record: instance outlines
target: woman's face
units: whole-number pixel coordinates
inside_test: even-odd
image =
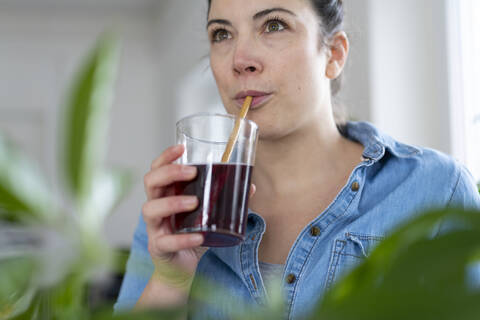
[[[260,125],[260,139],[278,139],[319,121],[331,115],[329,81],[326,76],[327,52],[321,41],[319,22],[309,0],[212,0],[207,27],[211,45],[210,56],[211,67],[224,105],[228,113],[237,115],[246,96],[250,95],[254,97],[252,105],[247,117]]]

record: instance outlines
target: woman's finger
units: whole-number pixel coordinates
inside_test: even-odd
[[[167,197],[148,201],[143,205],[142,210],[143,218],[147,225],[154,227],[159,226],[163,219],[175,214],[183,212],[188,212],[193,210],[197,207],[199,202],[197,196],[174,196],[172,197]]]
[[[147,173],[144,177],[144,184],[148,199],[153,198],[154,192],[160,188],[166,187],[173,183],[177,181],[188,181],[193,179],[197,174],[197,168],[193,166],[189,166],[177,164],[168,164],[152,170]]]
[[[183,154],[184,150],[184,146],[182,145],[176,145],[168,148],[164,151],[163,151],[161,155],[154,160],[151,165],[151,169],[155,169],[163,165],[171,163],[176,160]]]
[[[153,240],[152,247],[155,255],[159,255],[178,252],[179,251],[189,249],[193,249],[199,247],[203,243],[204,239],[203,235],[195,233],[196,234],[178,234],[155,236],[151,239]]]

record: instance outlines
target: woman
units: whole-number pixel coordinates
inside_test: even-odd
[[[228,288],[234,296],[249,302],[261,304],[269,297],[269,278],[282,278],[288,318],[301,317],[315,303],[340,275],[366,255],[376,243],[397,225],[428,208],[453,205],[480,209],[479,195],[467,171],[448,157],[435,151],[401,144],[366,123],[335,123],[332,100],[349,51],[348,38],[342,30],[343,5],[341,0],[210,0],[207,28],[210,41],[210,63],[223,103],[228,113],[237,114],[246,95],[254,95],[254,101],[248,117],[259,125],[260,133],[254,173],[246,242],[231,248],[201,250],[202,235],[172,235],[168,226],[169,216],[193,209],[198,203],[197,198],[167,196],[169,187],[174,181],[192,180],[196,169],[171,163],[184,152],[181,146],[170,147],[153,162],[151,171],[144,176],[147,199],[135,237],[126,276],[117,307],[165,306],[184,303],[196,274],[209,278]],[[219,303],[206,311],[213,317],[223,318],[234,305]],[[185,277],[171,279],[171,268],[185,271]],[[149,279],[140,279],[141,270],[152,275]]]

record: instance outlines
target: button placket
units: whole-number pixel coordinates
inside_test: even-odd
[[[262,234],[263,236],[264,229],[258,229],[252,231],[246,240],[242,243],[240,252],[242,267],[243,275],[252,296],[260,305],[265,303],[265,290],[262,284],[262,282],[258,267],[258,262],[254,253],[258,252],[258,247]]]
[[[370,160],[355,168],[350,177],[348,183],[341,189],[339,200],[333,202],[331,207],[321,215],[313,222],[316,225],[311,225],[300,241],[303,244],[302,249],[311,252],[312,248],[309,246],[316,246],[316,244],[321,243],[320,240],[333,221],[336,221],[347,214],[353,200],[357,197],[362,185],[364,179],[363,177],[366,167],[374,160]],[[302,272],[310,253],[301,259],[297,257],[293,264],[286,265],[286,272],[284,278],[284,284],[287,290],[287,302],[289,306],[285,312],[290,316],[295,302],[295,291],[301,287],[299,277],[303,274]],[[335,274],[333,269],[333,273],[330,265],[326,285],[330,287],[331,283],[330,278]]]

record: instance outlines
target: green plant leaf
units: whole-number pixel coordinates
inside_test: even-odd
[[[174,320],[179,319],[177,320],[185,319],[184,316],[186,312],[186,308],[184,307],[173,308],[162,310],[153,310],[135,311],[131,311],[123,313],[113,314],[111,307],[103,310],[99,310],[95,312],[91,318],[93,320]]]
[[[112,272],[123,275],[126,273],[126,268],[127,264],[130,254],[130,250],[126,249],[114,249],[112,255]]]
[[[89,319],[84,315],[88,314],[83,309],[76,314],[71,314],[65,317],[65,312],[60,310],[60,317],[58,313],[57,315],[58,310],[56,309],[52,300],[52,289],[44,289],[40,291],[35,295],[30,304],[25,310],[8,319],[13,320],[42,320],[46,319],[51,320],[78,320]],[[65,306],[65,310],[69,309],[69,306]]]
[[[105,170],[97,173],[93,180],[92,187],[85,198],[81,208],[79,209],[80,213],[79,219],[81,219],[84,227],[88,230],[93,230],[97,233],[103,225],[105,218],[110,214],[120,201],[129,191],[133,180],[132,175],[129,171],[118,169],[113,169],[109,170]]]
[[[40,297],[36,294],[30,301],[26,309],[20,310],[17,309],[15,313],[13,314],[5,315],[4,317],[0,317],[1,320],[7,319],[12,320],[33,320],[38,319],[38,305],[39,305],[38,301]]]
[[[480,290],[472,289],[467,270],[472,261],[479,258],[478,253],[480,246],[480,213],[450,209],[429,214],[420,217],[398,229],[374,250],[368,259],[336,284],[319,305],[314,314],[318,317],[332,320],[353,318],[358,319],[450,319],[454,318],[467,319],[476,319],[480,313],[480,306],[477,301],[480,297]],[[432,233],[440,222],[449,227],[433,238]]]
[[[7,219],[11,221],[35,222],[42,221],[48,223],[58,218],[57,212],[54,208],[53,201],[48,192],[49,188],[46,182],[40,174],[36,167],[7,138],[0,133],[0,219]]]
[[[76,201],[81,203],[91,189],[96,175],[100,170],[107,147],[107,133],[109,112],[112,104],[119,52],[118,43],[112,35],[106,34],[100,38],[97,45],[84,64],[77,76],[68,99],[64,123],[65,127],[65,137],[63,155],[66,183],[70,188]]]
[[[118,60],[118,42],[109,34],[102,36],[79,72],[73,85],[67,102],[62,125],[65,129],[63,137],[62,160],[65,182],[69,188],[74,201],[73,213],[60,216],[53,208],[46,186],[33,168],[14,146],[0,135],[0,220],[14,220],[22,224],[35,218],[35,227],[23,228],[16,225],[0,225],[0,318],[27,319],[58,319],[64,320],[91,319],[91,311],[86,304],[87,285],[95,276],[111,267],[113,258],[111,250],[103,239],[101,228],[107,215],[111,212],[128,191],[132,180],[132,173],[118,169],[107,170],[103,168],[103,157],[107,147],[107,125],[113,94],[114,83]]]
[[[33,290],[32,285],[32,280],[36,272],[37,266],[34,258],[27,256],[23,256],[5,259],[0,259],[0,319],[8,318],[24,310],[28,305],[32,297]]]
[[[23,227],[16,224],[0,224],[0,306],[5,305],[11,308],[11,312],[15,315],[20,314],[29,307],[31,301],[38,291],[55,286],[65,280],[73,267],[74,259],[78,254],[71,242],[74,236],[58,232],[51,227],[33,226]]]
[[[86,285],[87,279],[85,274],[73,272],[69,275],[61,282],[49,290],[49,301],[51,309],[58,319],[85,319],[89,309],[85,308],[86,294]]]

